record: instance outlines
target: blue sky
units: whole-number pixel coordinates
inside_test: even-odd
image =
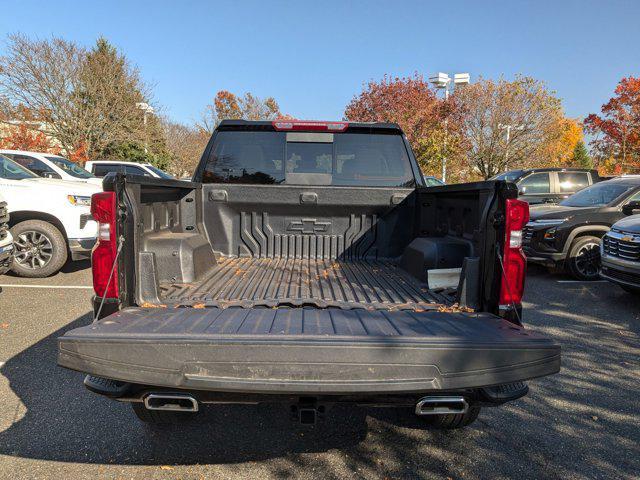
[[[20,32],[40,38],[56,35],[90,46],[102,34],[123,51],[140,70],[144,79],[154,85],[155,99],[172,119],[187,122],[195,120],[219,89],[276,97],[283,112],[310,119],[340,119],[346,105],[368,80],[379,79],[386,73],[401,76],[419,72],[469,72],[471,77],[510,78],[519,72],[545,80],[561,97],[568,115],[579,118],[597,110],[611,95],[620,77],[640,74],[640,1],[436,1],[431,2],[353,1],[331,2],[286,1],[169,1],[40,2],[23,0],[6,5],[0,18],[0,54],[6,47],[6,34]]]

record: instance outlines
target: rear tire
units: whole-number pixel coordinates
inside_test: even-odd
[[[570,247],[567,259],[567,264],[569,271],[573,277],[579,280],[591,281],[599,279],[600,263],[600,247],[601,239],[594,236],[581,236],[576,239]]]
[[[68,257],[67,244],[63,234],[55,225],[41,220],[28,220],[16,224],[10,229],[14,239],[15,251],[11,270],[18,276],[30,278],[41,278],[50,276],[56,273],[64,266]]]
[[[426,415],[421,417],[430,428],[435,429],[442,429],[446,430],[463,428],[473,423],[477,418],[481,409],[480,407],[469,407],[468,411],[463,414]]]
[[[133,402],[131,404],[133,411],[139,420],[147,424],[162,425],[180,424],[192,420],[198,412],[176,412],[161,410],[150,410],[146,408],[142,402]]]

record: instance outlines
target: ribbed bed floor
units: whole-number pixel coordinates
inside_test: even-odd
[[[289,305],[298,307],[307,305],[323,308],[327,307],[385,309],[390,310],[401,309],[420,310],[437,308],[451,303],[451,298],[429,290],[426,286],[390,261],[355,261],[302,259],[236,258],[222,258],[199,283],[161,285],[162,301],[170,305],[209,306],[224,307],[239,306],[249,308],[256,306],[276,307]]]

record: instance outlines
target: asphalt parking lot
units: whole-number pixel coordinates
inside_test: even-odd
[[[563,370],[558,376],[531,382],[529,396],[502,408],[484,410],[475,424],[465,430],[445,432],[422,430],[410,412],[351,408],[340,409],[314,429],[291,423],[283,409],[266,406],[209,407],[202,420],[182,428],[153,429],[138,422],[128,406],[92,395],[82,387],[82,375],[56,367],[56,338],[70,328],[90,323],[90,271],[87,264],[76,264],[52,278],[27,280],[9,276],[0,277],[4,290],[0,295],[0,478],[15,480],[25,478],[317,478],[636,478],[640,470],[640,403],[637,398],[640,382],[640,299],[606,282],[583,283],[531,268],[527,286],[525,320],[529,327],[556,338],[563,346]]]

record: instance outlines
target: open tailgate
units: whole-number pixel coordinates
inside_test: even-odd
[[[441,312],[386,311],[286,308],[271,309],[213,308],[127,308],[91,325],[71,330],[59,339],[59,365],[98,376],[139,384],[177,388],[236,392],[305,394],[384,393],[460,389],[508,383],[552,374],[560,370],[560,346],[547,339],[490,314]]]

